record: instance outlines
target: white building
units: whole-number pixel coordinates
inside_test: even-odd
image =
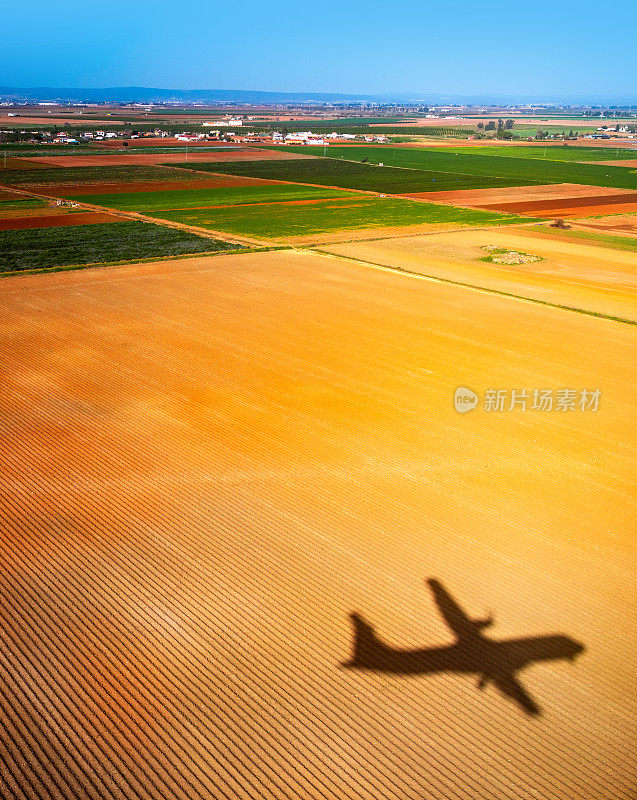
[[[243,120],[240,118],[226,118],[220,120],[204,122],[202,126],[209,127],[239,127],[243,126]]]

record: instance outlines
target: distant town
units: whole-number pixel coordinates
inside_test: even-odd
[[[168,139],[186,143],[226,142],[232,144],[246,144],[327,146],[345,142],[387,144],[396,141],[413,141],[420,136],[442,135],[471,139],[531,140],[624,139],[637,139],[637,109],[554,109],[543,107],[519,108],[428,107],[406,109],[402,107],[349,109],[327,110],[323,107],[287,108],[268,109],[269,114],[230,113],[210,119],[205,118],[205,109],[193,107],[184,110],[184,120],[170,120],[171,109],[167,105],[129,104],[121,107],[47,102],[17,104],[7,99],[0,101],[0,142],[26,142],[34,144],[74,145],[97,142],[119,142],[126,147],[130,141],[142,139]],[[160,128],[148,124],[153,118],[163,123]],[[313,118],[322,130],[311,129]],[[302,121],[308,129],[297,130]],[[539,126],[530,129],[536,119]],[[334,130],[327,128],[331,120]]]

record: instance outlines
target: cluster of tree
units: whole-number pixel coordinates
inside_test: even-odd
[[[567,139],[577,139],[578,133],[571,128],[567,135],[566,130],[562,130],[561,133],[557,133],[538,129],[535,138],[541,140],[550,138],[554,138],[557,136],[561,136]]]
[[[493,130],[501,131],[506,130],[512,130],[514,126],[514,119],[508,119],[505,121],[502,119],[498,119],[497,126],[495,121],[491,120],[485,124],[481,122],[477,124],[477,129],[480,130],[490,131]]]
[[[614,106],[609,109],[601,110],[588,110],[583,112],[583,116],[588,117],[597,118],[620,117],[632,116],[635,110],[629,107],[624,107],[625,110],[614,110]]]
[[[29,141],[35,136],[32,132],[9,130],[2,130],[0,133],[0,143],[16,143]]]

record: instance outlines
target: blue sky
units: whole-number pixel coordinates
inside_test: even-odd
[[[637,49],[633,43],[637,24],[637,3],[627,0],[604,4],[587,0],[534,0],[528,3],[512,0],[442,0],[438,3],[404,0],[400,3],[353,0],[306,2],[299,0],[224,2],[149,0],[109,0],[105,2],[31,0],[27,7],[17,3],[8,4],[3,13],[3,41],[0,45],[0,85],[71,87],[143,86],[170,88],[207,88],[361,93],[408,92],[423,94],[528,96],[594,96],[637,100]]]

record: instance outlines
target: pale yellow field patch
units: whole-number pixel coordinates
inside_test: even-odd
[[[562,305],[575,307],[599,313],[633,319],[637,317],[636,289],[637,285],[637,253],[604,247],[582,241],[564,241],[541,226],[473,230],[321,246],[321,250],[382,265],[406,270]],[[483,248],[490,245],[511,249],[542,256],[542,261],[516,266],[508,266],[482,262],[481,258],[489,254]]]

